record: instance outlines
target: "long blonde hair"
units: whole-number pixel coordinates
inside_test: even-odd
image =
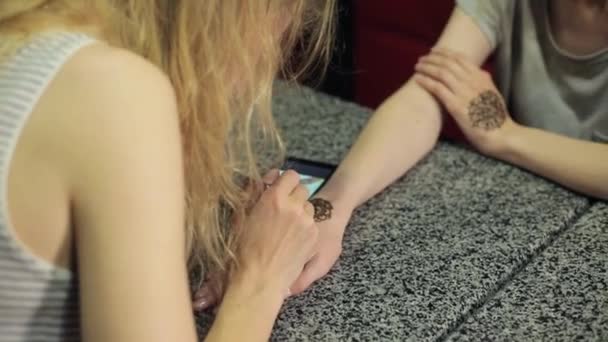
[[[287,77],[297,76],[320,61],[326,61],[333,32],[332,20],[335,4],[332,0],[82,0],[2,0],[0,4],[0,32],[2,39],[0,58],[7,57],[42,29],[85,31],[117,46],[131,50],[163,69],[169,76],[176,91],[180,113],[187,186],[186,217],[187,243],[190,269],[223,274],[234,257],[233,252],[238,235],[232,224],[243,216],[258,194],[244,186],[244,180],[260,180],[260,161],[258,145],[281,160],[282,148],[271,114],[272,83],[280,70]],[[299,67],[294,67],[293,61],[298,61]]]

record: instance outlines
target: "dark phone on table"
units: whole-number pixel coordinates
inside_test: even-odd
[[[291,169],[300,174],[300,182],[307,187],[308,190],[311,197],[321,189],[329,179],[335,170],[336,166],[320,162],[314,161],[291,157],[288,157],[287,160],[282,168],[283,172],[285,170]]]

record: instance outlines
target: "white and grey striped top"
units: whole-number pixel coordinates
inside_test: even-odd
[[[17,241],[9,220],[7,200],[7,187],[9,164],[21,131],[37,102],[55,75],[72,55],[82,47],[94,41],[86,35],[75,33],[46,33],[30,41],[13,56],[0,64],[0,241],[0,341],[80,341],[78,293],[76,277],[68,270],[59,268],[33,255]]]

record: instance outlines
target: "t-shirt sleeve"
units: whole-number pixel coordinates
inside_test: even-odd
[[[471,17],[488,39],[492,48],[496,48],[500,44],[504,34],[505,21],[509,15],[509,8],[511,8],[514,0],[456,0],[457,7],[467,15]]]

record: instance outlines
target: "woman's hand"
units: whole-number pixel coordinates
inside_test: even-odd
[[[222,293],[218,282],[220,278],[216,275],[209,275],[206,279],[202,286],[198,289],[194,295],[193,306],[194,311],[202,311],[207,309],[216,305],[222,296]]]
[[[430,54],[421,58],[415,68],[417,73],[414,78],[418,84],[428,91],[439,100],[453,117],[472,144],[485,154],[494,155],[500,152],[507,132],[515,126],[507,110],[504,100],[496,88],[489,73],[481,69],[461,54],[443,49],[433,49]]]
[[[289,294],[289,288],[300,274],[305,264],[317,253],[318,229],[313,219],[314,209],[308,201],[308,191],[300,182],[299,175],[293,171],[286,171],[272,184],[267,187],[240,226],[236,254],[236,262],[231,269],[227,287],[213,325],[206,338],[210,341],[231,340],[242,340],[244,335],[249,340],[267,340],[284,300]]]
[[[220,300],[222,296],[221,289],[219,285],[221,279],[216,275],[209,275],[206,279],[201,288],[194,295],[193,307],[195,311],[205,310],[217,304]],[[292,193],[298,196],[297,201],[301,203],[301,209],[303,210],[304,220],[312,220],[312,214],[314,211],[308,202],[301,200],[307,197],[308,192],[305,187],[299,185],[293,189]],[[272,170],[263,177],[263,184],[257,184],[254,186],[259,186],[261,191],[263,191],[264,184],[275,184],[281,177],[278,170]],[[294,176],[290,170],[289,177],[292,178]],[[289,288],[286,288],[285,292],[289,292]],[[251,209],[255,210],[255,209],[258,204]],[[282,229],[284,228],[278,227],[275,229]],[[262,196],[259,201],[263,200]],[[289,201],[286,197],[284,200]],[[295,176],[299,178],[296,173]],[[272,187],[271,185],[268,190]],[[316,230],[316,228],[311,229]]]
[[[327,274],[335,264],[342,252],[342,244],[344,232],[352,214],[352,210],[341,210],[341,208],[334,208],[332,216],[329,220],[317,223],[319,230],[318,252],[313,257],[305,266],[302,272],[290,289],[291,295],[296,295],[301,293],[311,286],[314,282]],[[210,307],[216,305],[222,294],[218,291],[219,287],[214,285],[216,279],[211,275],[201,288],[196,292],[193,304],[194,310],[198,311],[205,310]]]
[[[297,278],[306,264],[317,252],[319,231],[313,219],[314,209],[307,200],[309,195],[306,187],[300,184],[299,174],[290,170],[278,176],[267,175],[265,181],[269,185],[268,178],[277,178],[262,194],[259,200],[243,223],[237,254],[238,263],[231,277],[256,283],[261,288],[279,290],[284,297],[288,296],[290,287]]]

